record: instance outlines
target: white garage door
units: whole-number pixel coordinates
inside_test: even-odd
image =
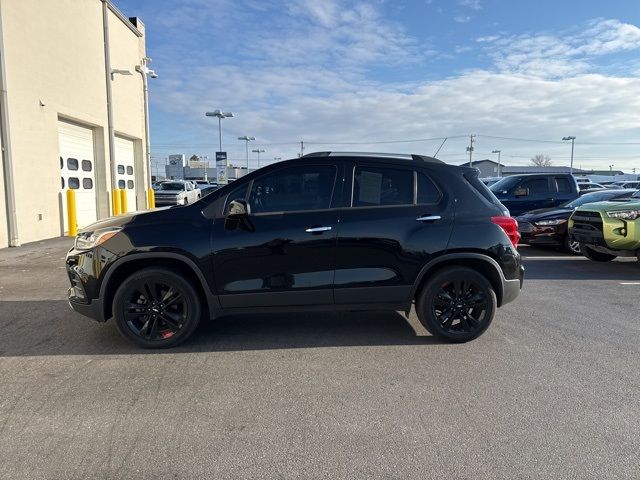
[[[79,228],[89,225],[97,220],[97,192],[95,182],[95,163],[93,133],[92,129],[65,122],[59,120],[58,124],[59,136],[59,164],[61,175],[62,212],[64,224],[63,232],[68,231],[68,225],[66,201],[66,189],[76,190],[77,222]]]
[[[116,180],[118,188],[126,190],[127,194],[127,207],[128,211],[136,211],[136,189],[134,163],[134,142],[130,140],[119,137],[115,137]]]

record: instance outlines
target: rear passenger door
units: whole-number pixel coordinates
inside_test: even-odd
[[[341,210],[338,231],[334,285],[334,296],[336,304],[374,304],[392,306],[401,304],[408,300],[413,283],[422,267],[435,253],[446,249],[452,225],[453,212],[448,206],[448,195],[436,185],[426,172],[410,166],[387,166],[381,163],[367,163],[353,162],[347,166],[345,182],[345,205]]]

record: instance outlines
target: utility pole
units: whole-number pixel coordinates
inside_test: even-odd
[[[498,165],[497,169],[498,177],[501,177],[501,165],[500,161],[501,157],[501,150],[494,150],[490,153],[497,153],[498,155]]]
[[[470,145],[467,147],[466,151],[469,152],[469,167],[471,167],[473,166],[472,159],[472,155],[474,148],[473,146],[475,141],[475,136],[477,135],[471,134],[470,137]]]
[[[301,140],[300,142],[301,150],[300,156],[301,158],[304,154],[304,141]]]
[[[570,168],[570,172],[568,173],[572,174],[573,170],[574,150],[574,144],[576,137],[574,136],[568,136],[562,138],[563,141],[567,141],[570,140],[571,142],[571,155]]]

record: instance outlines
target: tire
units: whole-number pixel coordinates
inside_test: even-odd
[[[454,343],[463,343],[474,339],[483,334],[492,322],[497,306],[497,299],[493,287],[487,278],[475,270],[465,267],[456,266],[444,268],[436,272],[423,287],[417,297],[416,306],[417,313],[420,321],[429,332],[436,337]]]
[[[124,337],[143,348],[169,348],[179,344],[191,336],[200,322],[202,309],[198,294],[190,282],[181,275],[166,268],[154,267],[141,270],[133,274],[125,280],[116,291],[112,306],[117,328]]]
[[[584,256],[593,261],[600,262],[608,262],[614,260],[618,256],[605,253],[599,252],[590,248],[584,244],[580,244],[581,251]]]
[[[571,240],[568,234],[565,238],[565,251],[573,255],[581,255],[582,253],[580,243],[574,240]]]

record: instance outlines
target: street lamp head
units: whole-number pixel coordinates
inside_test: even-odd
[[[243,140],[248,142],[249,141],[255,141],[256,139],[255,137],[251,136],[245,136],[247,135],[239,137],[238,136],[238,140]]]
[[[252,152],[257,153],[263,153],[266,151],[263,149],[253,149]]]
[[[490,153],[501,153],[501,150],[494,150]]]
[[[563,141],[575,140],[577,138],[574,136],[567,136],[562,138]]]
[[[234,117],[234,114],[231,112],[224,112],[218,109],[211,112],[207,112],[206,111],[205,116],[215,117],[219,118]]]

